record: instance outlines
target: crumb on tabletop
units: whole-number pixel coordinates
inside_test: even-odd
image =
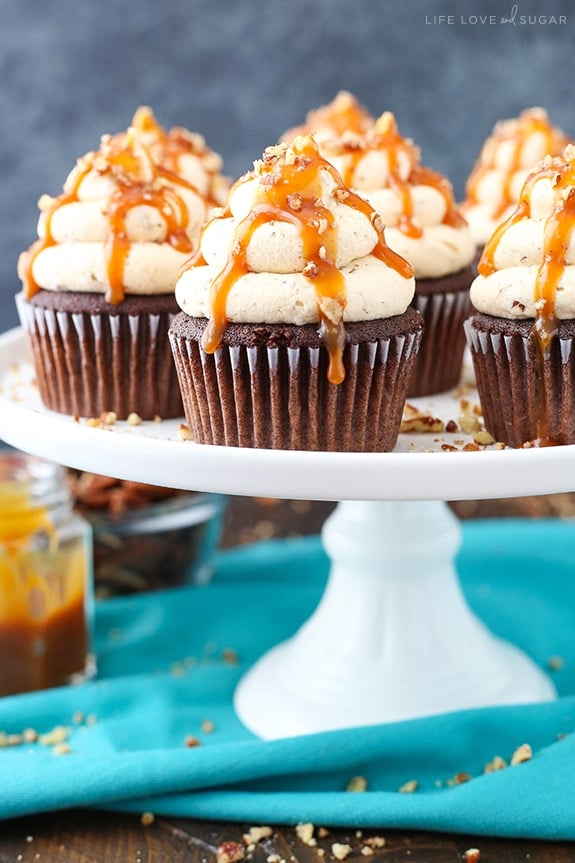
[[[245,849],[239,842],[228,841],[220,844],[216,850],[216,863],[237,863],[245,858]]]
[[[295,833],[302,843],[308,846],[313,847],[318,843],[314,835],[315,827],[313,823],[309,822],[299,822],[295,828]]]
[[[331,847],[332,854],[336,860],[343,861],[351,854],[352,850],[351,846],[347,844],[343,843],[334,843]]]
[[[416,791],[419,786],[419,782],[416,780],[409,780],[403,784],[398,788],[399,793],[412,793]]]
[[[524,743],[516,749],[513,754],[510,761],[511,766],[516,766],[532,759],[533,754],[531,746],[527,743]]]

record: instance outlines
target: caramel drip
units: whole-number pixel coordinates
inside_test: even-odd
[[[524,150],[531,135],[539,132],[544,138],[544,154],[554,156],[560,154],[569,139],[549,123],[546,115],[534,114],[530,112],[525,112],[514,122],[503,123],[494,133],[489,142],[492,158],[480,157],[466,184],[466,207],[479,204],[478,189],[483,179],[490,171],[495,170],[495,155],[499,146],[506,142],[511,141],[512,146],[509,165],[501,186],[501,199],[492,212],[491,217],[496,220],[516,201],[511,190],[515,175],[522,167]]]
[[[203,337],[202,346],[206,352],[213,353],[219,345],[227,324],[226,304],[229,293],[237,280],[249,271],[247,253],[250,240],[257,228],[268,222],[275,221],[291,223],[298,228],[302,240],[305,263],[303,274],[313,283],[317,298],[320,323],[320,333],[329,355],[328,380],[335,385],[341,383],[345,376],[343,355],[346,339],[343,323],[343,312],[346,302],[345,280],[336,265],[337,249],[337,227],[332,213],[321,202],[322,188],[320,170],[329,171],[342,201],[362,212],[372,221],[378,217],[369,204],[345,188],[336,170],[320,156],[316,145],[311,137],[298,146],[293,164],[281,163],[274,157],[268,157],[269,168],[264,162],[259,198],[252,210],[238,225],[235,231],[231,254],[225,266],[212,283],[209,296],[210,318]],[[372,253],[407,279],[413,275],[412,267],[386,245],[382,232],[378,232],[377,244]]]
[[[125,265],[130,249],[126,221],[131,208],[144,205],[156,208],[166,223],[166,241],[178,251],[188,254],[193,251],[193,244],[187,233],[189,215],[187,207],[181,196],[168,183],[182,187],[199,194],[194,186],[168,169],[154,163],[145,155],[145,165],[127,142],[125,136],[119,136],[115,139],[110,139],[111,145],[105,156],[100,152],[90,154],[81,161],[71,191],[54,198],[44,215],[44,237],[34,243],[27,254],[23,272],[24,294],[28,299],[40,290],[32,275],[33,263],[42,250],[56,244],[51,227],[54,213],[63,206],[78,201],[81,185],[88,174],[93,170],[103,173],[111,172],[116,175],[118,187],[111,197],[106,210],[109,224],[109,232],[105,245],[106,266],[108,281],[106,300],[111,303],[120,303],[125,297],[124,280]],[[101,171],[100,162],[105,159],[105,169]],[[153,182],[160,177],[161,184]],[[146,167],[150,176],[146,177]]]

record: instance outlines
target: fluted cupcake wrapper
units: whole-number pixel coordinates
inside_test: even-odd
[[[98,417],[105,412],[114,412],[118,419],[126,419],[130,413],[136,413],[143,419],[178,417],[184,413],[167,335],[173,315],[165,312],[131,314],[123,313],[113,314],[63,311],[32,304],[19,294],[16,301],[21,323],[29,337],[40,396],[46,407],[59,413],[88,417]]]
[[[185,414],[194,441],[205,444],[299,450],[330,451],[390,451],[396,443],[409,381],[414,368],[422,330],[378,340],[347,345],[344,352],[345,380],[339,386],[327,382],[327,351],[322,347],[223,345],[213,354],[205,353],[197,341],[171,329],[170,339],[183,397]]]
[[[561,323],[558,337],[553,337],[548,350],[542,356],[532,332],[532,321],[506,322],[483,315],[476,315],[465,322],[464,329],[472,357],[485,426],[494,438],[515,448],[532,441],[551,442],[559,444],[575,443],[575,348],[572,335],[565,331],[573,327]],[[503,331],[508,325],[510,332]]]
[[[471,310],[468,290],[444,293],[415,294],[413,305],[422,315],[424,322],[424,333],[414,373],[408,395],[412,398],[446,391],[456,386],[459,382],[465,345],[465,336],[463,325]]]

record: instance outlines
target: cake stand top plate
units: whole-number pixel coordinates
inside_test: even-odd
[[[394,452],[377,454],[283,451],[199,445],[179,439],[179,426],[185,420],[168,420],[132,426],[119,421],[108,429],[89,427],[84,420],[78,421],[46,410],[41,404],[34,381],[24,331],[15,329],[0,335],[0,438],[18,449],[82,470],[175,488],[265,497],[326,500],[442,500],[498,498],[575,490],[575,445],[544,448],[461,451],[462,442],[473,440],[462,432],[401,434]],[[458,419],[461,411],[461,391],[412,401],[416,407],[446,421]],[[475,390],[467,388],[464,398],[471,404],[478,401]],[[457,451],[444,451],[445,445],[457,446]]]

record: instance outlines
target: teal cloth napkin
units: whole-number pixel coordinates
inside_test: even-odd
[[[90,683],[0,699],[0,729],[11,735],[31,726],[42,734],[60,725],[70,727],[69,753],[57,757],[53,747],[35,743],[0,748],[0,818],[75,806],[264,823],[313,822],[318,825],[437,830],[510,837],[575,839],[575,598],[575,525],[557,521],[498,520],[465,524],[458,568],[468,602],[493,630],[521,647],[545,668],[551,657],[561,656],[563,665],[552,672],[560,697],[553,703],[458,712],[430,718],[269,742],[258,741],[243,727],[233,713],[232,696],[236,683],[249,665],[271,646],[291,635],[313,610],[323,590],[329,566],[317,537],[264,543],[220,553],[214,582],[204,588],[188,588],[98,602],[96,616],[96,648],[100,676]],[[498,754],[507,760],[523,742],[532,745],[532,761],[485,775],[483,766]],[[345,791],[352,776],[364,776],[369,786],[364,794]],[[398,793],[399,787],[411,779],[419,783],[414,794]],[[461,772],[473,777],[460,785],[447,781]],[[202,743],[192,749],[184,743],[190,735]]]

